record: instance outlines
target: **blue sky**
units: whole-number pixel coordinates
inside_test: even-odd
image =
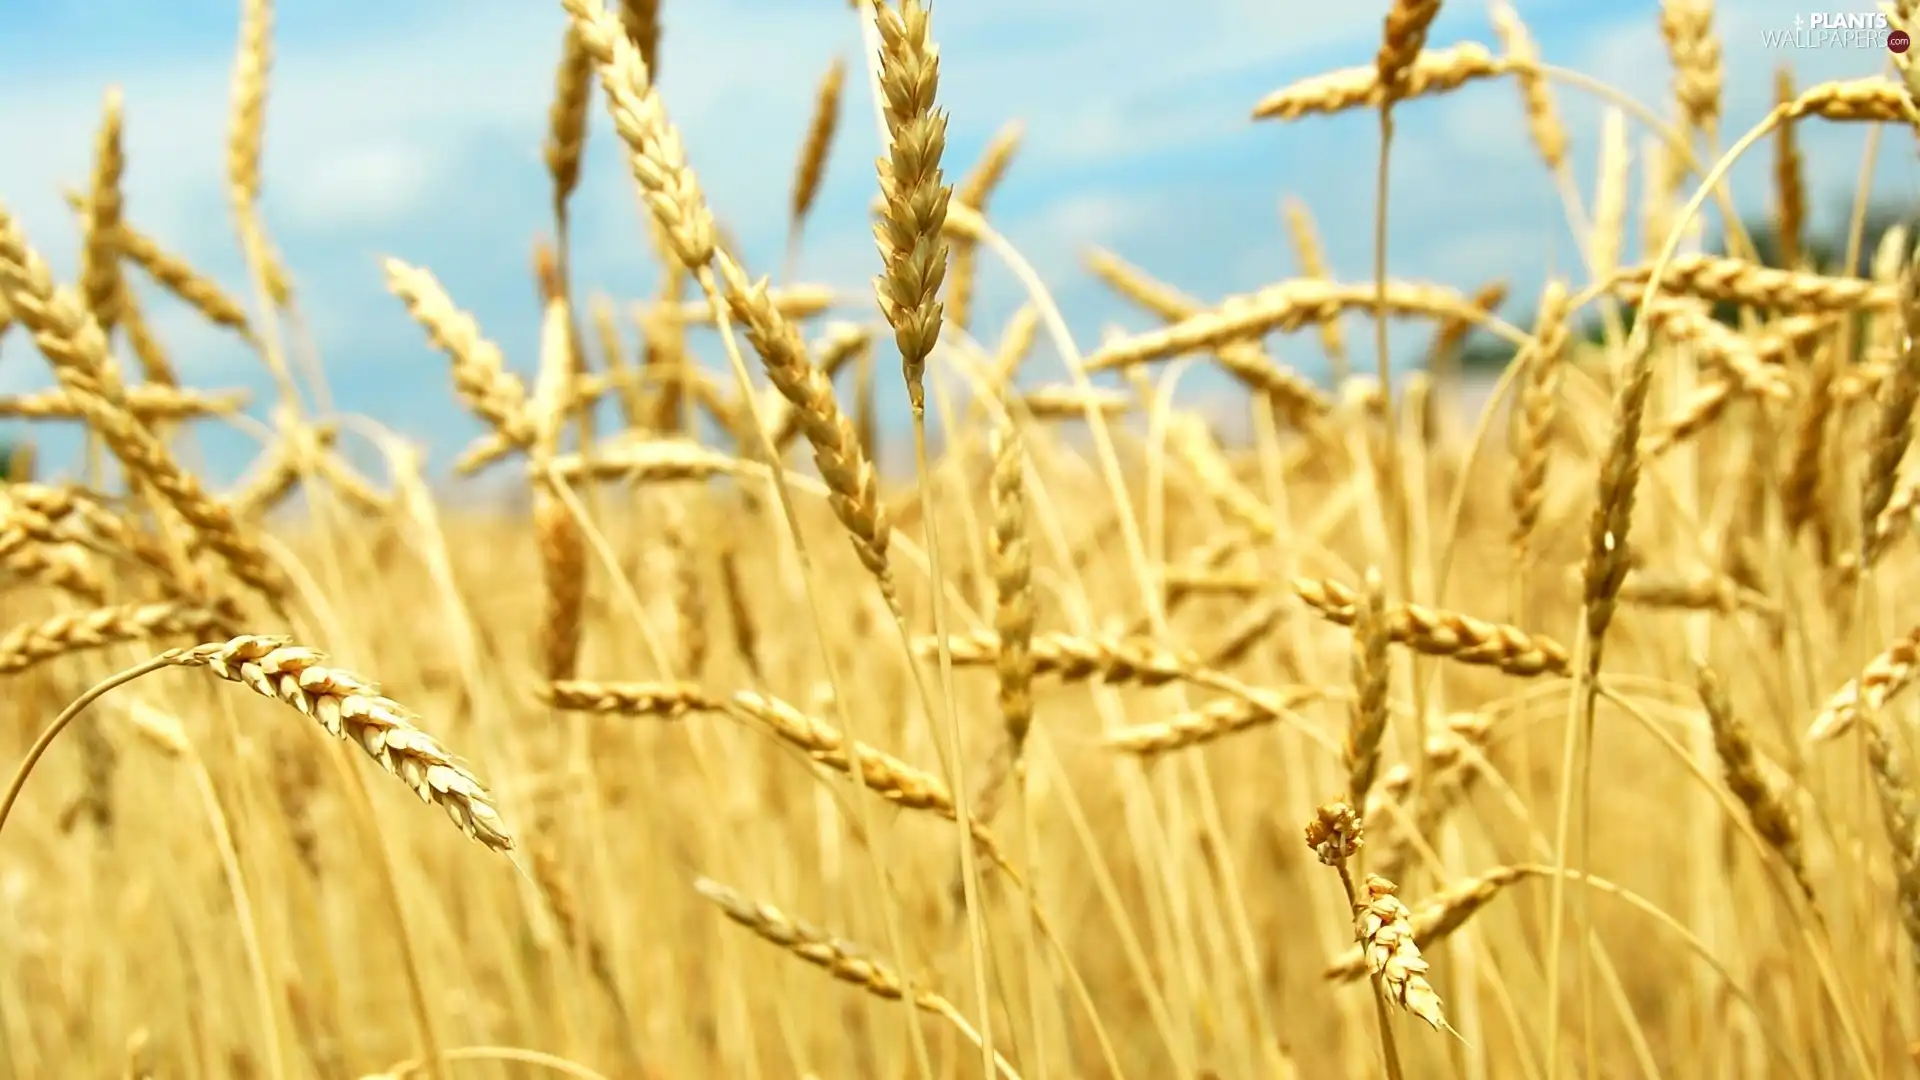
[[[1080,253],[1099,244],[1202,298],[1244,291],[1296,272],[1278,211],[1282,196],[1297,196],[1314,212],[1339,277],[1368,276],[1375,122],[1362,115],[1278,125],[1249,122],[1250,105],[1275,86],[1372,58],[1385,3],[1096,0],[945,0],[934,8],[950,127],[949,175],[959,175],[1003,122],[1023,119],[1027,143],[993,205],[996,222],[1047,277],[1084,347],[1108,325],[1149,326],[1080,269]],[[293,270],[340,409],[365,414],[423,443],[441,467],[477,429],[452,402],[446,363],[383,288],[377,258],[389,254],[431,268],[522,371],[531,369],[537,315],[527,265],[532,238],[550,226],[540,148],[563,15],[558,4],[524,0],[287,0],[278,15],[265,167],[268,221]],[[59,192],[84,180],[103,91],[116,83],[126,94],[129,217],[240,291],[244,279],[219,184],[227,86],[239,4],[198,0],[0,0],[0,196],[62,275],[73,274],[76,230]],[[818,77],[836,54],[858,67],[859,29],[842,0],[666,0],[659,84],[713,205],[758,273],[779,271],[790,171]],[[1392,243],[1395,274],[1473,289],[1495,275],[1512,279],[1518,317],[1549,266],[1571,267],[1575,250],[1551,186],[1526,142],[1514,87],[1502,82],[1404,108],[1395,158]],[[1601,77],[1668,114],[1668,73],[1652,3],[1518,2],[1548,59]],[[874,191],[875,121],[857,77],[799,276],[866,297],[876,261],[865,211]],[[597,114],[576,213],[576,282],[623,300],[651,294],[656,270],[607,126]],[[1761,30],[1791,26],[1798,2],[1746,0],[1717,14],[1728,70],[1728,128],[1744,131],[1770,104],[1773,67],[1789,62],[1804,81],[1877,72],[1884,57],[1866,50],[1767,51]],[[192,384],[269,391],[256,360],[176,306],[152,299],[151,316]],[[1803,135],[1821,215],[1836,215],[1859,173],[1863,131],[1819,125]],[[45,364],[17,332],[0,343],[0,393],[45,386]],[[1599,107],[1561,90],[1583,188],[1591,190]],[[1908,199],[1918,190],[1911,136],[1891,132],[1878,166],[1882,193]],[[1483,5],[1446,7],[1431,41],[1493,40]],[[981,335],[990,339],[1020,297],[993,267],[983,283]],[[251,439],[210,430],[202,441],[217,476],[235,476],[251,451]],[[1281,358],[1311,372],[1325,368],[1315,338],[1276,341]],[[1765,159],[1734,174],[1743,205],[1766,204]],[[1395,340],[1410,360],[1422,337],[1416,327]],[[1034,378],[1061,377],[1048,355]],[[843,315],[872,319],[870,304]]]

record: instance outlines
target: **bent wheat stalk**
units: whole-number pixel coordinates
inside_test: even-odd
[[[386,771],[404,781],[423,801],[440,805],[461,829],[490,849],[505,853],[514,843],[482,783],[415,723],[410,713],[355,674],[324,666],[325,655],[277,637],[246,636],[163,653],[101,682],[70,704],[34,743],[0,801],[0,830],[4,825],[28,776],[51,743],[78,715],[107,692],[143,676],[170,667],[198,667],[298,709],[336,737],[354,741]]]

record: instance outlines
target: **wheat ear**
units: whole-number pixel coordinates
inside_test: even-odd
[[[286,578],[254,541],[243,534],[227,508],[207,492],[196,477],[182,467],[156,435],[126,408],[125,388],[113,370],[105,335],[71,290],[56,288],[45,262],[26,242],[13,218],[0,205],[0,289],[51,364],[63,388],[85,402],[89,422],[131,475],[153,490],[187,522],[206,546],[220,556],[237,579],[277,604],[288,592]]]
[[[815,105],[794,175],[789,211],[789,277],[802,229],[819,193],[838,126],[846,72],[845,60],[836,56],[816,90]]]
[[[982,1037],[951,1002],[934,991],[913,984],[882,961],[870,957],[858,946],[791,916],[770,904],[752,901],[738,891],[703,876],[695,880],[694,889],[732,921],[810,965],[821,968],[837,980],[853,985],[882,1000],[907,1000],[919,1008],[948,1020],[968,1040],[984,1050]],[[1020,1080],[1010,1064],[996,1052],[993,1056],[993,1066],[1001,1080]]]
[[[357,743],[382,769],[403,781],[422,801],[440,806],[463,832],[494,851],[511,851],[514,842],[483,784],[417,724],[414,715],[354,673],[326,666],[325,654],[291,644],[285,637],[244,636],[166,654],[170,666],[197,667],[291,706],[320,724],[330,735]]]
[[[875,12],[881,43],[879,59],[888,145],[878,167],[883,204],[881,225],[875,231],[884,268],[875,285],[883,315],[894,330],[912,407],[917,414],[925,408],[924,368],[940,334],[944,314],[938,296],[947,268],[948,249],[942,232],[952,191],[940,172],[947,127],[946,113],[935,107],[939,76],[939,51],[931,39],[929,9],[919,0],[901,0],[898,10],[879,4]]]

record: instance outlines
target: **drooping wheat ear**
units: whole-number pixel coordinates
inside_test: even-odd
[[[1683,573],[1669,572],[1649,572],[1642,567],[1623,587],[1620,598],[1623,603],[1655,609],[1708,612],[1727,614],[1745,610],[1773,619],[1780,617],[1780,606],[1763,594],[1743,585],[1731,574],[1706,570]]]
[[[1343,69],[1306,79],[1268,94],[1254,106],[1253,119],[1295,120],[1307,115],[1328,114],[1380,105],[1387,98],[1377,64]],[[1417,46],[1401,62],[1398,100],[1450,92],[1474,81],[1498,77],[1507,70],[1507,65],[1479,43],[1464,43],[1426,52]]]
[[[1149,640],[1087,637],[1060,632],[1035,633],[1029,642],[1035,674],[1059,678],[1070,683],[1096,679],[1104,683],[1156,688],[1177,681],[1206,682],[1214,675],[1201,667],[1196,656],[1162,647]],[[945,642],[955,666],[999,666],[999,635],[990,631],[948,635]],[[940,644],[938,636],[916,637],[911,644],[916,657],[929,658],[938,655]]]
[[[214,416],[231,416],[246,407],[250,395],[244,390],[210,391],[183,389],[166,385],[134,385],[126,388],[126,404],[131,413],[146,424]],[[0,397],[0,419],[67,420],[83,419],[87,416],[84,398],[71,392],[58,390]]]
[[[1248,389],[1264,396],[1290,417],[1316,419],[1332,411],[1332,404],[1312,381],[1272,360],[1258,342],[1252,338],[1246,340],[1220,341],[1214,348],[1220,366]],[[1107,251],[1095,249],[1085,257],[1088,268],[1119,294],[1170,323],[1180,324],[1209,314],[1199,302],[1158,281]],[[1317,322],[1321,328],[1334,328],[1334,348],[1338,343],[1338,318],[1330,318]]]
[[[1290,332],[1377,304],[1373,285],[1349,285],[1310,280],[1294,280],[1271,285],[1255,293],[1226,298],[1215,309],[1198,312],[1166,327],[1109,341],[1085,359],[1085,371],[1117,370],[1194,351],[1217,350],[1224,344],[1253,340],[1275,331]],[[1450,288],[1389,280],[1386,287],[1386,308],[1394,316],[1448,317],[1462,315],[1477,320],[1479,316],[1465,296]]]
[[[1377,569],[1369,567],[1354,608],[1350,675],[1355,694],[1351,707],[1344,749],[1345,764],[1348,775],[1348,804],[1362,806],[1380,768],[1380,749],[1386,733],[1391,670],[1388,648],[1390,640],[1385,604],[1384,589]]]
[[[1900,734],[1890,730],[1877,712],[1866,716],[1862,724],[1868,757],[1890,847],[1901,923],[1915,959],[1920,962],[1920,846],[1914,839],[1920,835],[1920,797],[1916,797],[1911,766],[1899,742]]]
[[[288,498],[301,481],[303,468],[299,454],[290,437],[283,437],[262,452],[254,465],[225,496],[224,501],[241,518],[254,519],[277,508]]]
[[[1690,348],[1701,364],[1734,383],[1740,393],[1786,405],[1794,396],[1796,390],[1786,374],[1787,346],[1784,338],[1777,334],[1756,341],[1713,319],[1710,307],[1693,300],[1661,297],[1644,311],[1655,333],[1672,342]],[[1781,324],[1799,320],[1824,327],[1828,321],[1818,316],[1795,316]]]
[[[752,901],[736,890],[703,876],[694,880],[695,891],[718,908],[731,921],[804,962],[824,970],[836,980],[855,986],[875,997],[890,1001],[908,1000],[915,1008],[943,1017],[965,1037],[979,1046],[980,1036],[954,1005],[937,993],[899,975],[895,969],[856,944],[800,920],[767,903]],[[992,1063],[1002,1080],[1020,1080],[997,1052]]]
[[[839,408],[831,383],[806,358],[804,345],[795,327],[769,302],[765,281],[750,284],[743,269],[722,253],[717,262],[726,299],[773,385],[797,409],[802,430],[814,452],[816,465],[831,494],[830,506],[849,533],[862,564],[884,582],[892,581],[887,555],[892,530],[880,495],[876,471],[859,442],[853,426]]]
[[[790,205],[790,230],[797,239],[819,192],[838,126],[846,72],[845,59],[836,57],[821,81],[816,93],[815,106],[802,147],[793,182]]]
[[[46,535],[57,525],[82,520],[90,524],[97,517],[108,517],[112,515],[93,493],[70,485],[54,485],[26,482],[12,482],[0,488],[0,525],[25,527],[30,531]]]
[[[1323,687],[1302,686],[1289,688],[1248,690],[1242,698],[1221,698],[1199,708],[1174,714],[1158,721],[1112,729],[1102,737],[1103,744],[1116,751],[1150,758],[1202,744],[1288,719],[1298,720],[1294,710],[1332,695]]]
[[[1523,564],[1544,503],[1562,362],[1572,337],[1568,326],[1569,296],[1565,283],[1557,279],[1550,281],[1542,294],[1532,343],[1524,350],[1520,407],[1513,421],[1513,453],[1515,465],[1510,488],[1510,503],[1514,517],[1511,543]]]
[[[122,94],[116,86],[106,92],[101,126],[95,140],[95,157],[87,206],[79,283],[82,299],[105,335],[111,337],[123,314],[127,301],[127,288],[121,271],[119,244],[123,203],[121,185],[126,163],[122,147]]]
[[[619,13],[621,23],[630,41],[634,44],[649,72],[657,75],[659,68],[659,50],[662,33],[659,8],[661,0],[622,0]]]
[[[1842,735],[1853,726],[1862,712],[1878,713],[1911,684],[1920,669],[1920,625],[1916,625],[1891,643],[1868,663],[1857,677],[1850,681],[1832,696],[1808,728],[1806,738],[1812,742],[1831,740]]]
[[[1383,607],[1381,629],[1387,640],[1424,654],[1448,658],[1464,664],[1491,667],[1515,676],[1570,675],[1572,662],[1565,647],[1550,637],[1505,624],[1492,623],[1464,614],[1395,601]],[[1301,599],[1323,617],[1339,625],[1358,627],[1365,596],[1339,582],[1323,579],[1296,579],[1292,586]]]
[[[1795,119],[1807,116],[1815,116],[1835,122],[1866,122],[1913,123],[1920,115],[1914,100],[1903,85],[1880,76],[1871,76],[1816,84],[1802,92],[1781,114],[1782,119]]]
[[[1189,597],[1222,596],[1247,601],[1267,593],[1272,584],[1263,574],[1226,570],[1209,564],[1207,559],[1193,564],[1169,565],[1160,574],[1168,604]]]
[[[158,388],[178,386],[177,373],[165,347],[146,320],[141,306],[131,289],[125,287],[122,276],[120,323],[148,384]]]
[[[828,286],[802,283],[768,288],[769,300],[783,317],[797,321],[813,318],[830,310],[838,298],[834,290]],[[707,298],[687,299],[676,293],[670,300],[665,299],[656,307],[668,311],[679,324],[686,326],[716,326],[718,316],[714,304]]]
[[[1779,262],[1782,268],[1792,270],[1801,268],[1801,241],[1806,226],[1807,214],[1804,163],[1798,144],[1796,123],[1788,119],[1776,127],[1774,167],[1775,228],[1779,244]],[[1782,64],[1775,72],[1776,106],[1790,106],[1796,95],[1791,67]]]
[[[1671,259],[1661,277],[1661,290],[1702,300],[1796,313],[1837,313],[1856,310],[1893,312],[1900,304],[1899,288],[1851,277],[1828,276],[1797,270],[1768,267],[1730,257],[1688,253]],[[1623,270],[1615,279],[1621,291],[1637,300],[1652,272],[1649,264]]]
[[[545,604],[540,633],[545,676],[549,681],[571,679],[576,671],[581,641],[587,570],[586,547],[582,530],[565,504],[545,485],[536,485],[533,492],[534,527],[545,587]]]
[[[1609,447],[1598,472],[1596,505],[1590,522],[1587,549],[1582,567],[1584,620],[1589,636],[1587,675],[1595,675],[1600,669],[1603,642],[1616,610],[1618,594],[1631,569],[1628,542],[1641,466],[1640,443],[1653,372],[1653,350],[1645,343],[1629,360],[1613,406],[1613,428]]]
[[[543,150],[545,160],[553,186],[553,201],[556,217],[564,217],[567,201],[577,187],[587,135],[587,115],[591,96],[593,72],[592,61],[573,26],[569,25],[564,35],[561,56],[556,69],[554,96],[549,109],[548,130]]]
[[[1490,13],[1494,29],[1506,54],[1505,59],[1512,68],[1519,86],[1526,116],[1529,137],[1548,170],[1558,172],[1565,165],[1568,146],[1568,135],[1549,86],[1538,68],[1540,57],[1538,46],[1512,6],[1503,0],[1492,6]]]
[[[693,882],[697,893],[720,909],[727,918],[806,963],[821,968],[837,980],[853,985],[882,1000],[909,1000],[915,1007],[944,1019],[972,1043],[980,1046],[981,1036],[955,1005],[938,993],[909,980],[859,946],[802,921],[769,904],[752,901],[737,890],[701,876]],[[1021,1080],[1011,1065],[997,1050],[993,1055],[993,1069],[999,1080]]]
[[[128,517],[108,508],[95,495],[72,488],[15,482],[0,490],[0,551],[6,551],[10,535],[19,534],[44,543],[60,543],[77,538],[89,547],[121,554],[165,577],[173,572],[167,555],[150,535],[140,530]]]
[[[738,458],[683,439],[660,439],[621,443],[596,449],[592,454],[568,454],[555,457],[548,469],[534,469],[533,478],[538,480],[551,474],[570,484],[593,480],[607,480],[642,485],[756,475],[761,471]]]
[[[695,684],[683,682],[613,682],[568,679],[552,682],[539,689],[542,700],[558,710],[663,719],[678,719],[690,712],[718,712],[726,708],[726,699],[710,694]]]
[[[695,889],[731,920],[804,961],[825,970],[836,979],[855,985],[875,996],[893,1001],[911,995],[913,1002],[929,1009],[930,994],[914,989],[883,962],[868,957],[859,947],[796,919],[769,904],[753,902],[735,890],[702,876],[695,881]]]
[[[483,784],[416,723],[416,718],[402,706],[381,694],[376,686],[351,673],[325,666],[326,656],[278,637],[242,636],[223,643],[211,643],[166,654],[171,665],[204,668],[223,679],[244,685],[265,697],[286,703],[321,724],[331,735],[355,742],[386,771],[403,781],[424,801],[440,806],[460,829],[494,851],[510,851],[514,843]]]
[[[947,114],[935,107],[939,74],[939,51],[930,34],[930,13],[921,0],[900,0],[899,10],[876,2],[874,14],[881,41],[879,60],[884,119],[889,135],[888,155],[877,162],[883,204],[880,225],[875,231],[884,270],[874,281],[882,313],[894,332],[914,413],[924,412],[924,367],[940,335],[944,313],[938,297],[947,268],[948,248],[942,230],[953,190],[943,180],[941,165],[947,126]]]
[[[1711,3],[1706,0],[1662,0],[1660,28],[1674,71],[1674,91],[1684,122],[1697,131],[1710,131],[1717,126],[1721,113],[1721,96],[1724,78],[1720,44],[1713,31]]]
[[[1408,913],[1405,924],[1410,928],[1412,944],[1417,949],[1427,949],[1446,940],[1509,886],[1527,877],[1536,868],[1524,866],[1502,866],[1433,895]],[[1348,981],[1366,976],[1370,971],[1369,959],[1357,945],[1337,957],[1324,971],[1324,977],[1330,981]]]
[[[1763,772],[1749,727],[1735,711],[1724,684],[1711,669],[1702,664],[1696,668],[1696,689],[1705,711],[1728,788],[1742,804],[1755,831],[1782,860],[1810,902],[1815,895],[1802,850],[1801,833],[1797,813],[1775,783]]]
[[[250,342],[253,336],[244,307],[217,282],[199,271],[179,256],[166,250],[152,237],[121,220],[117,226],[115,243],[121,257],[137,266],[165,290],[187,304],[209,322],[238,332]],[[65,199],[85,223],[92,213],[88,199],[78,192],[67,191]],[[0,327],[8,321],[4,312],[0,311]]]
[[[575,34],[597,69],[616,131],[628,148],[629,166],[661,234],[676,259],[689,270],[708,265],[716,246],[715,223],[693,170],[689,167],[679,132],[669,120],[651,80],[651,68],[620,19],[608,11],[603,0],[562,0],[562,5],[573,21]]]
[[[5,207],[0,205],[0,292],[6,293],[18,319],[28,327],[65,390],[88,402],[89,422],[128,472],[156,493],[193,528],[203,544],[222,558],[236,579],[276,603],[287,594],[286,578],[260,547],[241,532],[230,512],[172,457],[164,444],[127,409],[124,387],[113,372],[105,336],[71,290],[56,288],[45,262],[29,245]]]
[[[929,811],[952,820],[957,814],[953,796],[943,780],[886,752],[862,743],[853,743],[849,755],[849,741],[838,729],[783,700],[748,691],[737,691],[729,700],[733,710],[764,725],[774,736],[831,769],[848,774],[857,767],[864,778],[865,788],[904,808]]]
[[[1730,381],[1720,380],[1702,384],[1693,390],[1642,444],[1642,453],[1649,458],[1657,457],[1697,436],[1722,416],[1736,398],[1737,386]]]
[[[1382,89],[1381,108],[1385,109],[1413,93],[1411,70],[1425,47],[1428,32],[1441,7],[1440,0],[1395,0],[1385,19],[1382,42],[1375,63],[1378,82]]]
[[[982,215],[986,213],[991,196],[1003,179],[1024,138],[1024,123],[1016,119],[1003,126],[988,143],[980,159],[964,177],[954,192],[954,202]],[[953,244],[944,302],[947,322],[964,330],[970,327],[978,262],[978,248],[971,240],[959,240]]]
[[[504,356],[498,346],[483,336],[473,317],[456,307],[432,273],[389,257],[382,261],[388,287],[406,306],[413,317],[425,329],[432,344],[449,355],[455,388],[470,409],[516,447],[529,448],[534,444],[535,432],[527,411],[527,392],[521,380],[506,369]]]
[[[396,502],[396,495],[382,491],[372,482],[333,453],[318,456],[316,463],[318,472],[325,478],[334,493],[350,505],[356,507],[365,513],[377,516],[391,512]]]
[[[1899,467],[1911,441],[1915,405],[1920,402],[1920,262],[1910,266],[1903,285],[1902,319],[1906,340],[1896,353],[1896,362],[1879,387],[1879,411],[1865,470],[1861,509],[1862,565],[1871,565],[1881,552],[1878,523],[1892,497]]]
[[[1282,205],[1282,215],[1300,267],[1300,276],[1312,280],[1329,281],[1333,280],[1318,233],[1306,204],[1295,196],[1287,196]],[[1330,375],[1335,385],[1344,382],[1350,369],[1342,324],[1336,319],[1317,324],[1317,329],[1331,366]]]
[[[1394,894],[1398,886],[1380,875],[1367,875],[1361,899],[1355,905],[1355,930],[1368,971],[1379,979],[1387,999],[1438,1030],[1453,1031],[1445,1017],[1440,998],[1427,979],[1428,963],[1422,958],[1406,906]]]
[[[816,763],[852,777],[856,768],[862,788],[905,809],[931,812],[951,821],[959,821],[959,809],[951,789],[944,780],[883,750],[849,738],[832,725],[781,699],[748,691],[737,691],[729,699],[730,710],[765,727],[775,738],[804,753]],[[982,849],[1000,861],[998,843],[977,816],[967,824],[972,836]]]
[[[1020,409],[1037,421],[1074,421],[1083,419],[1089,409],[1111,421],[1116,420],[1134,408],[1136,403],[1135,396],[1125,391],[1098,388],[1085,392],[1072,385],[1057,384],[1037,387],[1019,396]]]
[[[71,549],[26,542],[15,533],[0,532],[0,568],[13,578],[35,582],[66,593],[87,604],[98,605],[106,602],[107,590],[105,581],[94,565]]]
[[[210,608],[182,602],[168,602],[109,607],[63,613],[37,623],[16,626],[0,637],[0,674],[10,674],[77,652],[165,636],[199,636],[218,628],[222,617]]]
[[[106,584],[92,563],[70,546],[57,546],[29,533],[13,520],[0,525],[0,567],[12,578],[40,583],[50,588],[65,592],[90,605],[100,605],[106,603]]]

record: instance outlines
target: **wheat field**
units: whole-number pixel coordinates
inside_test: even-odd
[[[324,409],[290,266],[259,207],[273,46],[270,0],[245,0],[233,82],[225,190],[248,280],[213,281],[125,212],[120,96],[108,95],[76,211],[81,270],[63,282],[0,201],[0,333],[31,341],[59,388],[0,400],[6,417],[83,422],[87,452],[70,466],[14,449],[0,506],[0,1074],[8,1077],[1171,1078],[1814,1078],[1911,1076],[1920,1060],[1920,794],[1911,763],[1920,465],[1903,465],[1920,388],[1920,282],[1903,229],[1836,273],[1801,251],[1808,201],[1796,128],[1864,124],[1893,141],[1920,127],[1920,68],[1795,88],[1752,133],[1721,130],[1722,48],[1703,0],[1667,0],[1659,20],[1674,72],[1672,101],[1646,108],[1544,60],[1513,10],[1494,7],[1495,42],[1429,43],[1439,0],[1395,0],[1374,58],[1247,103],[1260,124],[1353,110],[1378,114],[1385,174],[1399,103],[1495,80],[1524,102],[1530,140],[1585,228],[1579,272],[1546,282],[1521,326],[1502,317],[1506,291],[1394,278],[1383,240],[1374,280],[1330,280],[1305,211],[1291,216],[1301,276],[1223,300],[1196,299],[1101,251],[1087,268],[1162,327],[1076,343],[1050,294],[986,209],[1021,145],[1014,126],[977,162],[946,161],[936,16],[922,0],[855,0],[866,60],[828,67],[792,181],[795,252],[841,123],[879,125],[872,294],[854,299],[736,255],[649,75],[663,46],[657,0],[558,0],[565,25],[545,146],[554,221],[531,266],[544,306],[538,355],[509,358],[427,268],[388,257],[377,268],[485,433],[454,468],[511,475],[523,496],[490,507],[448,501],[406,437]],[[568,212],[591,115],[609,114],[663,282],[634,341],[605,297],[569,273]],[[186,385],[137,303],[134,279],[160,287],[254,349],[278,390],[268,402]],[[1629,191],[1623,120],[1609,121],[1591,200],[1570,182],[1564,94],[1609,98],[1663,150]],[[225,490],[186,464],[194,429],[244,411],[274,436],[244,481]],[[1724,174],[1739,156],[1771,160],[1772,259],[1740,228]],[[1495,389],[1471,407],[1457,356],[1474,333],[1515,351]],[[1215,367],[1236,386],[1232,424],[1171,393],[1189,366]],[[1020,282],[1025,304],[1006,326],[977,324],[974,289],[987,268]],[[1430,363],[1387,379],[1386,320],[1431,326]],[[1325,384],[1274,358],[1274,334],[1325,354]],[[1697,225],[1726,218],[1729,254],[1705,254]],[[912,409],[882,416],[878,384],[899,377]],[[1343,336],[1358,312],[1377,340]]]

